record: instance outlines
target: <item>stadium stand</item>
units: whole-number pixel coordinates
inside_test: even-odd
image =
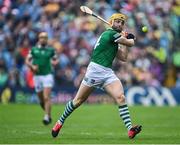
[[[54,74],[56,82],[56,86],[78,86],[83,77],[85,70],[90,58],[91,52],[96,41],[101,32],[107,27],[100,22],[100,21],[89,16],[84,15],[79,9],[80,5],[87,5],[97,13],[106,19],[114,12],[120,12],[124,13],[128,16],[127,31],[136,34],[136,45],[130,49],[128,63],[123,63],[116,61],[113,66],[119,77],[126,86],[136,85],[153,86],[164,86],[169,87],[180,86],[180,33],[180,13],[178,0],[122,0],[98,0],[94,1],[88,0],[87,1],[81,0],[76,1],[66,0],[18,0],[14,1],[8,0],[0,0],[0,82],[0,86],[4,86],[8,85],[15,86],[26,86],[33,88],[32,74],[25,64],[24,60],[32,46],[36,44],[37,40],[37,34],[42,31],[47,31],[50,41],[49,43],[56,49],[59,56],[59,64],[55,69]],[[143,33],[140,28],[144,25],[148,26],[148,33]]]

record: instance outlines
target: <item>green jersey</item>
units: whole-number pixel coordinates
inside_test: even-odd
[[[55,56],[55,49],[54,49],[51,47],[45,46],[47,47],[34,46],[36,47],[32,47],[30,54],[32,58],[32,64],[37,65],[38,67],[38,73],[37,71],[36,75],[46,75],[52,73],[51,63],[51,59]]]
[[[118,50],[118,43],[115,42],[121,37],[120,33],[119,33],[116,31],[112,29],[106,29],[108,30],[104,31],[98,39],[95,46],[91,57],[91,61],[101,65],[107,67],[111,68],[112,66],[112,64]]]

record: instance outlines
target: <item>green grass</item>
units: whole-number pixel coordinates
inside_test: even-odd
[[[66,144],[174,144],[180,143],[180,107],[141,107],[143,106],[130,107],[131,117],[133,122],[143,125],[143,131],[134,139],[130,141],[127,137],[127,132],[118,114],[117,106],[113,105],[83,105],[77,110],[68,118],[61,131],[61,134],[55,139],[51,137],[51,129],[53,125],[58,118],[60,114],[58,114],[64,110],[64,105],[54,105],[52,109],[53,123],[48,126],[44,126],[41,121],[43,116],[43,112],[38,105],[25,105],[16,104],[4,105],[0,104],[0,143],[3,144]]]

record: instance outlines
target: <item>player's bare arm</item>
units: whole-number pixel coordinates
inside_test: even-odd
[[[134,39],[127,39],[126,37],[122,36],[116,41],[116,42],[120,44],[124,45],[128,47],[131,47],[135,44]]]
[[[56,66],[59,62],[57,54],[51,59],[51,64],[54,66]]]
[[[127,46],[122,45],[118,48],[118,52],[116,57],[121,61],[126,62],[127,60],[128,54],[128,50]]]
[[[37,65],[33,65],[32,62],[32,56],[29,54],[26,58],[25,62],[27,65],[33,72],[37,72],[38,70],[38,66]]]

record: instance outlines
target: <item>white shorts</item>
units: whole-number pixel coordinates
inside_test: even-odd
[[[54,84],[54,82],[53,75],[51,74],[47,74],[49,75],[38,75],[34,76],[33,80],[34,79],[35,86],[35,90],[36,92],[40,92],[44,90],[42,89],[47,87],[50,88],[52,88]]]
[[[120,79],[114,74],[114,71],[110,68],[105,67],[100,65],[93,62],[90,62],[89,67],[88,65],[87,71],[84,78],[82,82],[83,84],[91,87],[99,88],[103,89],[106,85],[110,84],[115,81]]]

